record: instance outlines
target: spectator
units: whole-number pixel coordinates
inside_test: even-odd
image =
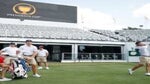
[[[38,53],[36,58],[38,63],[39,63],[39,65],[38,69],[43,69],[42,64],[43,62],[44,64],[46,69],[49,69],[47,61],[47,58],[49,54],[47,50],[43,48],[45,47],[42,45],[40,45],[39,48]]]

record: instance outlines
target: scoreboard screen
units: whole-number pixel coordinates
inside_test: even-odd
[[[45,3],[33,2],[28,1],[14,0],[0,0],[0,18],[7,18],[20,19],[27,20],[25,19],[32,20],[38,20],[47,21],[62,22],[73,23],[77,23],[77,7],[75,6],[60,5],[54,4]]]

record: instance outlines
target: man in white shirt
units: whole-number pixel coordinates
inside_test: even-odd
[[[150,76],[150,54],[148,50],[148,46],[143,43],[139,41],[137,42],[136,43],[136,48],[139,52],[140,53],[140,57],[139,58],[140,62],[131,69],[128,69],[129,74],[132,75],[133,72],[137,69],[145,65],[146,65],[146,71],[145,75]]]
[[[13,59],[18,56],[18,55],[20,52],[18,48],[17,48],[15,43],[11,42],[9,46],[10,47],[6,47],[1,50],[0,53],[1,54],[4,52],[8,54],[8,57],[7,55],[4,61],[4,63],[9,64],[10,64],[11,60],[12,59]]]
[[[37,47],[33,45],[32,44],[32,40],[26,40],[26,41],[25,45],[20,46],[20,48],[19,48],[24,58],[26,59],[27,63],[32,65],[33,76],[36,77],[40,77],[40,76],[37,72],[37,64],[35,60],[35,56],[37,55]]]
[[[42,45],[40,45],[39,48],[38,53],[36,58],[38,63],[39,63],[39,65],[38,69],[43,69],[42,64],[43,62],[45,64],[45,68],[48,69],[49,69],[47,61],[47,58],[49,54],[47,50],[43,48],[45,47]]]

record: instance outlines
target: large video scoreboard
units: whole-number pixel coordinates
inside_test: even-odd
[[[71,6],[61,5],[45,3],[33,2],[17,0],[0,0],[0,18],[9,18],[25,20],[27,19],[30,20],[38,20],[47,21],[62,22],[73,23],[77,23],[77,7],[75,6]]]

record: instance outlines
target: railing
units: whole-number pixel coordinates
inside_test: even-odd
[[[124,60],[124,55],[120,53],[80,53],[76,54],[66,53],[62,53],[62,60],[72,60],[73,61],[80,60],[78,61],[83,60],[92,60],[90,61],[95,60]]]

